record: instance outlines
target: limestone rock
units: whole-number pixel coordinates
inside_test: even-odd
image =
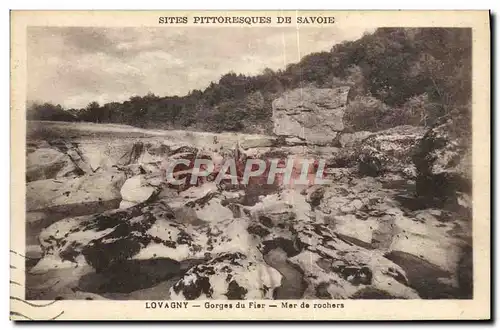
[[[409,177],[414,178],[416,174],[412,161],[412,154],[416,146],[424,134],[425,129],[421,127],[405,126],[399,126],[387,130],[374,133],[360,142],[357,147],[358,163],[358,168],[361,174],[371,176],[377,176],[386,172],[403,173]]]
[[[461,267],[460,264],[464,249],[470,244],[472,230],[469,218],[457,212],[447,211],[439,209],[423,209],[409,210],[420,206],[418,199],[401,199],[397,189],[387,188],[379,178],[364,177],[353,179],[348,183],[338,182],[334,185],[325,186],[325,194],[316,212],[316,223],[322,219],[328,227],[346,242],[372,250],[387,251],[389,258],[405,269],[412,285],[414,285],[423,296],[432,298],[457,297],[456,288],[460,272],[465,273],[470,272],[471,268]],[[442,284],[445,279],[451,286]]]
[[[306,144],[306,141],[303,139],[296,136],[291,136],[293,137],[286,137],[285,140],[285,145],[289,146],[304,145]]]
[[[276,143],[276,139],[271,137],[246,137],[240,141],[240,146],[245,150],[252,148],[269,147],[273,147]]]
[[[396,212],[394,219],[395,230],[390,247],[390,251],[399,251],[411,254],[420,258],[452,274],[456,273],[459,266],[459,261],[461,254],[463,248],[471,238],[470,236],[471,230],[469,220],[462,218],[461,220],[456,214],[444,213],[439,216],[434,216],[432,209],[417,210],[407,216],[400,212]]]
[[[147,206],[140,204],[126,209],[108,211],[101,214],[63,219],[43,230],[40,235],[40,242],[44,251],[44,259],[31,271],[38,272],[54,268],[65,268],[72,267],[76,264],[92,266],[96,270],[104,270],[113,264],[130,258],[138,254],[142,247],[157,241],[166,249],[175,250],[177,239],[184,244],[192,241],[191,237],[182,230],[176,229],[177,223],[168,221],[174,218],[174,213],[165,203],[161,202]]]
[[[418,173],[417,182],[417,194],[434,202],[446,203],[455,208],[463,202],[464,198],[462,194],[471,194],[472,186],[472,145],[470,133],[463,132],[462,124],[459,120],[444,118],[433,127],[427,131],[425,135],[422,139],[413,158]]]
[[[94,172],[90,165],[85,162],[80,153],[80,152],[77,147],[73,146],[69,146],[66,152],[66,154],[70,157],[73,162],[79,169],[85,173],[90,174]]]
[[[168,147],[158,142],[146,142],[138,140],[127,141],[119,140],[107,140],[103,141],[97,140],[86,140],[78,143],[78,149],[82,158],[90,167],[94,171],[100,168],[106,170],[116,166],[120,167],[132,164],[154,163],[163,161],[168,153]]]
[[[28,243],[36,242],[38,233],[44,228],[56,221],[63,218],[83,215],[101,212],[118,207],[120,202],[120,187],[125,181],[125,174],[118,171],[109,171],[62,180],[42,180],[29,182],[27,185],[26,195],[27,227],[26,227]]]
[[[158,191],[157,187],[150,185],[146,179],[144,175],[137,175],[126,180],[121,188],[120,192],[123,200],[137,204],[145,201]]]
[[[298,234],[297,238],[300,244],[304,247],[301,253],[288,260],[301,268],[309,285],[303,298],[316,298],[329,299],[356,298],[368,289],[374,291],[386,297],[409,299],[414,299],[419,297],[417,293],[409,287],[405,273],[399,266],[387,259],[380,253],[376,251],[370,251],[346,242],[341,239],[324,225],[316,224],[299,223],[294,228]]]
[[[344,129],[343,118],[349,87],[340,87],[332,89],[300,88],[286,92],[279,98],[273,101],[273,112],[274,132],[276,135],[293,136],[301,138],[312,144],[326,144],[330,143],[335,139],[336,135]]]
[[[272,299],[273,290],[281,284],[281,276],[279,272],[273,268],[268,266],[263,260],[258,260],[250,258],[246,255],[239,252],[221,254],[206,262],[190,269],[170,290],[172,299],[179,300],[214,299],[225,300]]]
[[[120,198],[119,191],[125,180],[125,175],[118,171],[109,171],[83,176],[76,178],[61,180],[52,179],[35,181],[28,183],[26,194],[26,207],[28,211],[44,210],[50,208],[66,205],[70,206],[87,203],[112,201]]]
[[[285,224],[290,221],[295,219],[309,221],[311,214],[311,206],[306,202],[306,198],[297,190],[290,189],[282,191],[278,194],[274,194],[262,197],[260,201],[250,208],[251,217],[261,222],[269,223],[270,226],[277,226],[281,224]]]
[[[375,238],[375,232],[378,228],[379,220],[373,217],[366,219],[361,219],[354,214],[349,214],[345,215],[338,215],[333,217],[333,221],[330,222],[330,228],[350,241],[358,244],[356,245],[367,247],[372,247],[372,243]]]
[[[26,178],[28,182],[32,181],[68,177],[75,176],[79,174],[78,168],[74,164],[68,156],[54,149],[48,148],[40,148],[42,149],[37,149],[27,155],[26,172]]]
[[[126,143],[122,141],[110,141],[90,140],[86,140],[78,143],[78,149],[81,156],[84,161],[94,172],[100,169],[108,170],[117,165],[127,165],[132,163],[135,157],[143,151],[138,147],[134,147],[135,144],[130,142]]]
[[[349,133],[341,133],[339,136],[339,143],[341,148],[352,147],[358,145],[361,141],[365,139],[369,136],[373,134],[372,132],[364,131],[357,131],[359,132]]]
[[[247,220],[241,219],[226,219],[215,223],[193,224],[176,218],[176,212],[163,201],[158,201],[147,203],[142,203],[125,209],[111,210],[98,214],[64,219],[54,223],[40,233],[40,243],[45,256],[31,271],[35,273],[47,271],[48,269],[90,265],[97,271],[103,271],[124,260],[143,260],[155,258],[167,258],[178,261],[203,258],[207,255],[214,255],[225,252],[244,251],[252,258],[256,258],[258,254],[256,248],[253,252],[247,248],[257,245],[246,229],[248,225]]]
[[[236,134],[173,132],[161,142],[157,139],[107,140],[99,146],[92,141],[73,143],[56,142],[59,153],[68,155],[77,168],[88,165],[89,173],[75,179],[33,181],[28,183],[27,200],[28,255],[34,258],[27,277],[27,297],[38,299],[368,299],[394,298],[399,299],[471,297],[472,264],[470,252],[472,225],[468,216],[437,206],[428,208],[413,196],[413,177],[404,173],[411,161],[411,150],[423,134],[420,128],[400,127],[375,133],[342,133],[335,142],[337,147],[311,144],[327,142],[308,139],[307,135],[285,134],[279,137],[244,136],[243,140]],[[327,159],[326,173],[329,184],[271,187],[260,184],[225,186],[204,179],[179,189],[169,188],[164,177],[165,165],[178,158],[188,159],[190,164],[178,169],[189,171],[195,158],[208,157],[218,163],[229,157],[245,158],[241,149],[234,153],[238,140],[247,157],[272,158]],[[291,120],[330,111],[340,118],[335,127],[323,126],[321,134],[341,132],[343,103],[329,92],[316,89],[303,89],[306,96],[300,99],[298,90],[289,92],[275,103],[275,110]],[[467,173],[449,162],[439,163],[439,158],[448,159],[447,152],[437,153],[442,144],[434,147],[437,159],[425,159],[429,176],[450,178]],[[381,164],[377,176],[360,176],[357,167],[360,162]],[[471,201],[467,191],[458,190],[454,195],[462,208],[470,208]],[[31,145],[30,154],[44,147],[54,150],[54,143]],[[458,140],[451,136],[446,142],[451,146]],[[299,132],[309,131],[301,122]],[[74,161],[81,155],[79,164]]]
[[[137,204],[137,203],[125,200],[122,200],[119,205],[119,209],[126,209],[133,206]]]

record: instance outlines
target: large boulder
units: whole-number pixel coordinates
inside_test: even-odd
[[[386,172],[390,172],[402,174],[409,178],[415,178],[416,174],[415,167],[412,161],[412,154],[416,146],[425,133],[425,129],[421,127],[409,126],[400,126],[375,133],[362,140],[357,144],[355,153],[357,157],[358,169],[361,174],[371,176],[377,176]]]
[[[451,207],[463,206],[467,209],[471,209],[470,196],[472,188],[472,142],[470,124],[460,118],[443,118],[433,127],[428,130],[420,142],[413,158],[417,171],[417,194],[432,203],[445,204]]]
[[[284,277],[281,285],[276,292],[279,299],[303,298],[318,299],[377,298],[366,295],[365,291],[376,292],[382,297],[401,298],[418,298],[418,294],[409,287],[405,273],[400,267],[383,256],[382,252],[367,249],[353,244],[331,229],[328,224],[318,223],[314,217],[300,217],[298,210],[291,208],[287,214],[282,213],[281,218],[278,212],[270,219],[271,214],[261,215],[247,229],[262,242],[258,246],[264,255],[267,262],[280,271]],[[288,266],[276,259],[275,251],[281,249],[286,255],[285,262]]]
[[[244,254],[239,252],[232,253],[223,253],[204,263],[191,268],[170,290],[172,299],[177,300],[203,300],[207,299],[232,300],[267,299],[273,298],[273,290],[281,285],[281,275],[277,270],[269,266],[261,259],[251,258]]]
[[[57,150],[50,148],[41,148],[35,150],[27,155],[26,166],[26,179],[28,182],[32,181],[76,176],[81,173],[72,161],[72,159],[65,154]]]
[[[376,132],[368,132],[342,133],[336,141],[341,147],[336,152],[332,152],[326,159],[326,164],[327,168],[357,168],[360,175],[376,177],[387,173],[391,173],[401,175],[409,179],[414,179],[416,175],[415,167],[412,161],[412,155],[421,139],[425,133],[425,128],[405,125],[407,126],[399,126]]]
[[[129,208],[112,210],[97,214],[68,218],[56,222],[44,229],[40,235],[40,243],[44,252],[44,257],[34,270],[52,268],[57,264],[59,268],[75,266],[75,264],[92,266],[97,270],[106,268],[116,262],[131,259],[167,258],[179,261],[190,259],[204,258],[207,253],[218,253],[236,250],[247,251],[247,246],[255,246],[250,235],[246,230],[247,222],[243,219],[222,219],[212,222],[200,222],[194,223],[180,217],[178,212],[165,200],[156,200],[138,204]],[[200,199],[192,201],[186,201],[185,207],[195,208]]]
[[[409,287],[408,280],[403,269],[383,256],[379,251],[370,251],[345,241],[338,236],[325,225],[321,224],[314,224],[300,223],[294,226],[294,230],[298,233],[296,239],[298,245],[302,246],[302,251],[289,259],[291,263],[297,265],[302,271],[306,280],[309,284],[304,294],[304,298],[337,299],[378,299],[385,298],[414,299],[419,298],[418,292]]]
[[[423,209],[414,211],[405,215],[401,210],[393,210],[393,225],[394,229],[391,242],[389,249],[392,251],[398,251],[411,254],[429,263],[437,266],[442,270],[450,274],[457,275],[459,264],[463,249],[471,240],[471,225],[468,219],[461,218],[456,214],[454,214],[435,209]]]
[[[147,200],[154,195],[159,192],[159,187],[151,184],[147,179],[146,175],[136,175],[126,180],[121,188],[120,192],[123,200],[120,206],[122,208],[130,207],[130,206],[141,203]]]
[[[89,140],[81,141],[77,143],[78,150],[82,158],[94,172],[100,169],[107,170],[116,166],[120,167],[132,164],[141,164],[161,162],[169,151],[169,147],[158,141],[140,140],[133,140],[127,141],[111,139],[107,140]]]
[[[116,171],[109,171],[107,172],[102,172],[70,179],[62,180],[54,180],[56,179],[34,181],[27,184],[26,199],[26,207],[27,211],[36,211],[49,209],[65,205],[72,206],[79,204],[98,202],[103,202],[120,199],[120,195],[119,191],[125,180],[125,176],[122,172]]]
[[[35,239],[40,230],[60,219],[72,216],[77,216],[101,212],[118,207],[121,199],[120,193],[120,189],[126,178],[124,173],[117,171],[109,171],[62,180],[49,179],[29,182],[26,189],[27,233],[28,242]]]
[[[44,229],[40,235],[40,243],[44,252],[44,258],[33,268],[31,272],[42,272],[52,269],[72,268],[76,265],[93,267],[96,271],[103,271],[114,264],[126,260],[139,253],[141,249],[150,243],[154,245],[158,243],[165,248],[175,252],[178,243],[190,245],[194,241],[177,223],[168,221],[174,218],[174,213],[165,203],[160,202],[146,206],[142,204],[123,210],[113,210],[99,214],[69,218],[61,220]],[[144,253],[150,258],[153,254]],[[154,250],[161,251],[157,246]]]
[[[433,298],[457,297],[457,290],[463,290],[464,296],[467,290],[459,281],[461,275],[472,272],[472,264],[463,264],[464,252],[471,243],[472,228],[469,219],[456,212],[437,209],[422,209],[417,198],[403,200],[399,187],[389,188],[384,182],[380,182],[380,178],[364,177],[352,179],[349,183],[340,182],[324,187],[324,195],[316,209],[316,223],[323,222],[337,235],[345,241],[367,249],[386,252],[387,257],[402,267],[407,274],[410,285],[416,289],[422,297]]]
[[[290,189],[286,189],[277,194],[273,194],[265,196],[259,197],[259,202],[249,208],[251,216],[258,221],[266,223],[272,226],[278,225],[280,223],[296,219],[304,221],[309,221],[311,216],[311,206],[306,201],[306,196],[302,195],[299,190]]]
[[[338,133],[344,130],[343,116],[347,102],[347,95],[349,91],[349,87],[340,87],[331,89],[305,88],[299,88],[286,92],[279,98],[273,101],[273,112],[274,132],[276,135],[298,137],[304,139],[308,142],[314,144],[328,144],[332,142]]]
[[[200,186],[193,186],[175,196],[171,194],[175,191],[171,189],[169,198],[163,197],[165,191],[169,191],[167,187],[160,193],[159,198],[163,198],[174,211],[176,215],[177,220],[183,223],[216,222],[227,219],[233,218],[233,213],[230,208],[226,207],[231,202],[228,198],[219,192],[216,184],[212,182],[208,182]]]
[[[170,152],[170,148],[161,141],[146,139],[114,139],[106,138],[96,139],[92,138],[90,139],[55,139],[46,141],[32,140],[28,142],[29,152],[27,157],[28,177],[32,176],[30,172],[36,172],[37,167],[29,168],[33,166],[42,166],[47,168],[45,171],[54,172],[54,167],[63,161],[71,161],[81,174],[85,173],[89,174],[101,170],[108,170],[114,167],[125,167],[135,164],[152,164],[161,162],[164,158]]]

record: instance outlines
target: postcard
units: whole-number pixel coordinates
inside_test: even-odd
[[[490,190],[490,16],[488,11],[266,11],[11,11],[11,182],[10,319],[16,320],[483,320],[491,318]]]

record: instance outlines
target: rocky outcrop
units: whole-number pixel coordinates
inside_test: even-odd
[[[396,181],[395,178],[384,182],[377,178],[366,177],[353,179],[348,183],[338,182],[334,185],[327,186],[319,206],[315,208],[316,223],[324,222],[334,232],[346,241],[369,250],[377,250],[383,252],[392,260],[405,269],[410,285],[418,291],[421,296],[431,298],[457,296],[462,287],[458,282],[461,273],[471,272],[471,266],[461,267],[464,252],[471,243],[471,226],[470,219],[459,212],[428,208],[421,204],[419,200],[407,192],[408,186],[405,180]]]
[[[125,176],[122,172],[116,171],[108,171],[65,180],[58,180],[52,179],[35,181],[28,183],[26,193],[26,207],[27,211],[39,211],[56,209],[66,206],[70,207],[79,204],[103,203],[109,201],[121,200],[120,189],[125,181]]]
[[[419,145],[413,159],[418,175],[416,184],[417,192],[422,198],[428,199],[428,203],[447,204],[451,207],[462,206],[468,209],[471,209],[470,196],[472,188],[472,142],[470,131],[463,128],[471,123],[463,123],[459,119],[447,118],[442,118],[435,126],[428,130]]]
[[[347,148],[354,147],[358,145],[366,138],[374,133],[366,131],[358,131],[360,132],[347,133],[343,133],[339,134],[338,141],[339,144],[341,148]]]
[[[55,179],[67,177],[73,177],[82,174],[81,170],[74,164],[71,158],[67,155],[54,149],[48,148],[39,148],[28,154],[26,160],[26,179],[28,182],[32,181],[50,179]]]
[[[198,299],[203,300],[209,299],[232,300],[265,299],[271,299],[275,288],[279,287],[281,280],[281,276],[279,272],[273,268],[267,265],[264,261],[249,257],[240,252],[220,254],[208,261],[194,267],[187,271],[185,275],[170,289],[172,299],[177,300],[194,300]]]
[[[416,178],[416,170],[412,158],[418,144],[425,132],[425,128],[410,126],[398,126],[393,128],[376,132],[368,132],[346,133],[342,134],[337,141],[342,147],[340,148],[327,159],[327,166],[337,168],[357,168],[359,174],[374,177],[389,173],[401,174],[407,178],[412,179]]]
[[[252,148],[270,147],[275,146],[277,142],[275,138],[269,137],[254,137],[252,138],[245,138],[240,141],[240,146],[245,150]]]
[[[69,163],[78,170],[76,175],[88,174],[103,170],[106,171],[117,167],[122,168],[133,165],[140,165],[147,167],[151,164],[160,163],[170,151],[170,146],[159,141],[152,141],[149,139],[127,139],[126,141],[118,139],[87,139],[83,140],[67,141],[60,139],[52,140],[37,140],[28,142],[29,152],[27,156],[27,176],[29,181],[52,178],[60,171],[59,177],[65,176],[66,171],[61,171],[62,168]]]
[[[353,244],[342,240],[326,226],[321,224],[298,224],[295,228],[299,244],[304,247],[300,253],[289,260],[304,272],[305,279],[309,284],[303,298],[337,299],[354,298],[362,297],[365,291],[375,292],[379,295],[388,298],[411,299],[419,298],[417,292],[408,287],[408,281],[403,270],[398,266],[387,259],[379,251],[369,251]],[[375,299],[380,297],[364,297]]]
[[[344,130],[343,117],[344,112],[347,101],[347,95],[349,91],[349,87],[340,87],[332,89],[300,88],[286,92],[279,98],[273,101],[273,116],[274,128],[273,132],[277,135],[284,136],[298,137],[312,144],[327,144],[332,143],[338,133]]]
[[[366,289],[375,290],[395,298],[415,298],[419,296],[408,285],[404,272],[380,253],[371,251],[347,241],[329,228],[327,224],[318,223],[310,204],[311,198],[294,190],[286,190],[278,195],[269,195],[253,206],[242,210],[241,217],[198,222],[185,221],[166,201],[151,201],[133,206],[124,210],[114,210],[95,215],[64,219],[53,224],[39,235],[44,257],[30,272],[43,273],[55,269],[92,268],[91,273],[104,274],[141,260],[171,260],[180,263],[190,260],[199,260],[186,270],[174,265],[177,271],[160,276],[157,282],[180,277],[172,282],[167,295],[173,299],[267,299],[275,297],[286,299],[292,297],[350,298],[361,296]],[[197,194],[184,194],[193,198],[182,207],[194,207],[217,199],[230,200],[230,195],[212,192]],[[127,287],[138,288],[132,278],[126,278]],[[275,249],[282,249],[286,255],[278,258]]]
[[[174,260],[197,259],[205,257],[205,253],[218,253],[231,248],[237,248],[236,240],[251,245],[245,238],[245,222],[228,219],[220,219],[212,224],[203,222],[194,222],[184,218],[174,209],[182,207],[194,207],[207,202],[216,195],[210,193],[199,198],[183,198],[183,205],[176,204],[176,200],[166,201],[160,200],[143,203],[124,209],[112,210],[100,214],[64,219],[55,223],[43,230],[40,236],[40,243],[44,251],[44,258],[33,271],[47,267],[53,268],[52,263],[56,263],[59,268],[69,267],[73,264],[90,265],[96,269],[105,268],[117,261],[129,259],[145,259],[159,257],[167,257]]]
[[[301,284],[294,288],[302,293],[298,297],[327,299],[344,298],[354,298],[367,289],[381,291],[390,297],[397,298],[418,298],[418,294],[408,287],[404,271],[395,264],[384,258],[382,253],[369,250],[351,243],[340,236],[325,223],[317,218],[304,197],[301,198],[292,191],[285,191],[284,201],[295,201],[289,207],[285,205],[281,208],[269,209],[263,199],[263,205],[256,205],[254,215],[259,221],[252,229],[253,234],[262,238],[260,248],[264,255],[279,248],[286,252],[288,258],[288,262],[296,267],[302,275],[302,279],[307,284],[301,292]],[[269,211],[265,216],[261,213],[263,208]],[[286,271],[289,275],[293,276],[294,272]],[[293,292],[288,292],[295,297],[297,292]],[[279,267],[279,263],[275,261],[274,266]]]
[[[358,167],[360,174],[371,176],[377,176],[383,173],[390,172],[403,174],[410,178],[415,178],[416,175],[415,168],[412,162],[412,154],[416,145],[417,145],[425,132],[425,128],[410,126],[400,126],[386,130],[374,133],[359,142],[357,146]]]
[[[87,140],[78,143],[78,148],[83,158],[93,171],[100,169],[107,170],[117,166],[126,166],[132,164],[144,164],[157,162],[161,162],[168,151],[168,147],[159,142],[153,143],[146,141],[137,140],[124,143],[120,140],[98,141]]]
[[[121,188],[120,193],[123,200],[121,204],[120,203],[120,208],[124,208],[129,207],[133,205],[141,203],[147,200],[159,192],[158,186],[152,185],[147,179],[145,175],[136,175],[126,180]]]
[[[34,233],[28,241],[30,257],[35,258],[28,269],[27,296],[33,299],[294,299],[470,298],[472,294],[471,217],[455,209],[429,205],[416,196],[411,156],[416,143],[422,151],[423,129],[403,126],[377,132],[342,133],[334,142],[335,146],[318,145],[306,136],[285,135],[278,137],[201,134],[201,142],[196,133],[184,132],[181,136],[191,142],[142,139],[128,139],[122,147],[106,149],[116,141],[93,147],[94,161],[79,146],[93,144],[86,140],[76,143],[48,142],[29,146],[30,153],[45,149],[55,156],[70,160],[79,171],[76,176],[30,181],[27,186],[28,231]],[[278,175],[275,184],[269,185],[258,176],[248,184],[233,183],[228,179],[219,185],[212,181],[226,158],[236,159],[237,176],[241,177],[242,165],[247,158],[326,160],[325,177],[329,184],[283,184]],[[423,139],[434,141],[415,165],[419,173],[416,180],[444,177],[448,179],[465,176],[467,172],[451,161],[457,140],[454,136],[442,138],[449,128],[435,126]],[[313,91],[314,99],[298,102],[296,91],[288,92],[293,98],[276,102],[285,116],[291,103],[299,113],[298,118],[323,110],[340,111],[335,99],[328,99],[329,92]],[[214,175],[189,183],[194,160],[198,158],[212,159],[215,163]],[[174,186],[165,182],[165,169],[178,158],[190,160],[174,169],[174,174],[189,181],[184,185]],[[466,199],[466,190],[458,189],[454,196]],[[237,141],[231,149],[225,147],[230,139]]]
[[[55,180],[55,179],[32,181],[27,184],[26,192],[27,230],[27,238],[28,242],[32,242],[36,240],[36,236],[41,229],[60,219],[68,217],[96,213],[111,209],[118,207],[121,199],[120,189],[125,180],[125,174],[118,171],[109,171],[87,175],[65,180]]]

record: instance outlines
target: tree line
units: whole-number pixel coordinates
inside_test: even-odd
[[[120,123],[149,128],[178,129],[189,129],[213,131],[271,132],[272,101],[288,89],[309,86],[325,88],[347,85],[351,86],[346,119],[354,129],[376,130],[401,124],[430,125],[437,118],[446,114],[470,115],[472,56],[471,28],[381,28],[354,41],[347,41],[334,45],[330,51],[313,53],[303,57],[300,62],[292,64],[281,70],[264,69],[261,74],[250,76],[229,72],[203,90],[193,90],[186,95],[161,97],[150,93],[144,96],[133,96],[125,102],[112,102],[101,105],[94,101],[82,109],[65,109],[59,105],[34,103],[28,105],[28,120],[85,121],[99,123]]]

